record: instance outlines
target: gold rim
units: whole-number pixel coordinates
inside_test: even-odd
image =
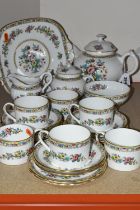
[[[42,164],[36,159],[34,151],[33,152],[33,156],[36,163],[36,165],[44,170],[50,171],[54,173],[56,173],[72,175],[76,173],[76,174],[89,172],[97,168],[105,162],[106,162],[106,155],[103,145],[102,146],[99,142],[99,147],[101,148],[101,152],[102,156],[98,163],[92,166],[82,169],[74,170],[70,170],[56,169],[56,168],[54,169],[48,166]]]
[[[115,105],[114,101],[113,101],[110,99],[106,98],[102,96],[97,96],[100,98],[106,99],[110,100],[113,104],[110,108],[104,109],[99,110],[101,109],[93,109],[82,106],[79,102],[79,106],[82,110],[83,111],[93,113],[97,113],[101,114],[104,113],[108,113],[112,111],[113,110],[114,110]],[[84,100],[83,98],[82,100]]]
[[[17,21],[14,21],[10,23],[5,25],[0,29],[0,33],[2,33],[6,30],[12,27],[13,26],[18,26],[22,24],[28,23],[41,22],[45,22],[52,23],[56,26],[57,26],[59,30],[62,37],[62,41],[64,46],[65,55],[67,55],[68,54],[70,50],[69,50],[67,45],[68,43],[71,44],[73,50],[72,42],[69,39],[67,34],[62,25],[58,22],[54,20],[49,18],[39,17],[33,17],[35,18],[31,18],[21,19]],[[1,61],[0,63],[0,70],[2,74],[2,77],[0,77],[0,80],[2,80],[6,91],[9,93],[10,93],[10,87],[8,85],[7,80],[6,82],[5,77],[3,73]]]
[[[77,145],[82,144],[82,145],[89,142],[91,137],[91,133],[90,136],[88,138],[81,142],[72,143],[68,143],[61,141],[58,140],[53,138],[48,135],[49,138],[46,140],[49,141],[50,143],[53,142],[66,145],[74,145],[72,144]]]
[[[55,102],[56,104],[59,103],[65,104],[68,103],[68,104],[71,103],[78,101],[79,95],[78,97],[78,93],[77,96],[71,99],[67,100],[63,100],[57,99],[59,100],[52,98],[51,95],[50,97],[48,93],[48,98],[51,102]],[[54,90],[51,92],[56,91],[58,90]],[[76,93],[78,92],[72,91]]]
[[[46,166],[46,167],[41,164],[35,159],[34,154],[32,158],[36,165],[43,170],[49,172],[51,172],[58,175],[64,175],[68,177],[71,176],[76,176],[82,174],[86,174],[88,172],[92,172],[94,170],[98,169],[98,168],[103,166],[104,165],[106,161],[106,157],[99,163],[91,167],[79,170],[67,170],[63,171],[65,170],[54,169]]]
[[[109,146],[109,145],[115,147],[117,149],[122,150],[120,149],[125,150],[125,149],[128,150],[126,149],[134,151],[140,149],[140,145],[134,146],[124,146],[117,144],[115,144],[105,139],[104,144],[105,144]]]
[[[109,96],[101,95],[102,94],[94,93],[89,91],[85,91],[85,93],[93,96],[94,98],[94,96],[98,96],[106,98],[112,100],[117,100],[122,99],[130,95],[129,94],[130,91],[129,91],[126,93],[120,95],[112,96],[113,97]]]
[[[120,112],[121,111],[117,111],[115,112],[123,121],[123,126],[124,128],[129,127],[128,124],[129,119],[125,114]],[[72,120],[71,116],[69,115],[65,121],[66,124],[71,124],[71,120]],[[78,113],[80,112],[78,111],[73,111],[73,114]]]
[[[33,175],[41,180],[42,180],[47,183],[50,184],[58,185],[67,186],[79,185],[85,183],[89,181],[95,180],[96,179],[104,174],[106,170],[108,165],[107,166],[107,161],[101,169],[101,172],[97,174],[84,179],[84,178],[80,180],[77,180],[73,181],[75,180],[71,181],[73,180],[69,181],[71,180],[67,181],[60,181],[52,180],[48,178],[43,176],[44,175],[39,174],[33,169],[32,168],[31,163],[28,163],[28,165],[29,173],[30,171]]]
[[[57,75],[55,78],[63,81],[75,81],[83,78],[81,77],[83,76],[78,76],[75,78],[62,78],[62,77]]]
[[[34,137],[34,133],[32,129],[32,135],[24,139],[19,141],[20,140],[17,141],[5,140],[2,138],[0,138],[0,142],[3,142],[8,144],[21,143],[25,141],[29,140],[29,139]],[[3,126],[5,127],[9,126],[7,125]],[[20,125],[22,125],[21,123]],[[28,127],[27,128],[28,130]],[[31,128],[31,127],[30,126],[30,128]]]
[[[24,43],[29,42],[27,41],[32,41],[36,42],[44,47],[48,54],[49,60],[48,64],[45,70],[43,71],[46,72],[47,71],[50,65],[50,61],[51,59],[50,54],[47,47],[46,48],[45,44],[42,43],[42,42],[35,39],[28,39],[26,40],[25,40],[18,45],[15,50],[14,55],[14,63],[17,69],[18,69],[18,67],[16,61],[16,53],[18,52],[16,52],[19,47]]]

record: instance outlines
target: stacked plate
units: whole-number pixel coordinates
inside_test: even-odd
[[[34,174],[34,176],[50,184],[59,185],[69,186],[73,185],[77,185],[91,181],[96,179],[102,175],[103,175],[106,170],[107,166],[106,155],[104,148],[101,144],[97,142],[93,142],[89,160],[88,160],[87,164],[84,165],[80,168],[73,168],[72,170],[68,170],[66,167],[65,169],[52,164],[50,160],[49,159],[49,154],[48,152],[43,145],[39,143],[35,148],[29,159],[29,171]]]

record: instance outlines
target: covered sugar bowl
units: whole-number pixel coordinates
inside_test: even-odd
[[[81,96],[83,95],[84,91],[85,80],[82,77],[82,72],[79,68],[74,66],[70,64],[64,65],[66,66],[61,65],[57,71],[56,75],[53,80],[50,86],[52,90],[65,89],[65,90],[67,89],[76,91]]]

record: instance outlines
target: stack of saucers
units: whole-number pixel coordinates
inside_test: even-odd
[[[106,156],[104,148],[100,143],[96,142],[92,143],[92,148],[90,154],[90,160],[81,167],[72,169],[62,168],[52,164],[52,163],[49,158],[50,154],[42,144],[40,143],[36,146],[34,150],[29,159],[29,171],[34,174],[34,176],[50,184],[66,186],[77,185],[91,181],[96,179],[102,175],[103,175],[106,170],[107,166]]]

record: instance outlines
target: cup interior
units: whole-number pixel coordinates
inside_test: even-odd
[[[50,131],[49,136],[53,139],[57,141],[59,141],[67,143],[76,143],[81,142],[86,140],[90,137],[90,133],[89,130],[81,126],[77,125],[73,125],[67,124],[69,125],[64,125],[58,126],[54,128]]]
[[[125,84],[114,81],[97,81],[89,83],[86,86],[86,90],[92,93],[97,94],[108,97],[112,97],[128,93],[130,90],[130,88],[126,85]]]
[[[33,131],[31,127],[25,125],[17,124],[9,124],[11,125],[3,126],[0,128],[0,139],[7,141],[19,141],[24,140],[28,138],[33,135]]]
[[[114,129],[109,131],[105,134],[105,139],[113,144],[119,145],[122,146],[139,146],[140,144],[140,132],[137,131],[132,129],[124,128],[116,128],[118,129]]]
[[[49,98],[55,100],[60,100],[58,101],[65,100],[72,100],[78,98],[78,93],[74,91],[70,90],[55,90],[50,92],[49,91],[48,96]]]
[[[27,108],[38,108],[44,106],[48,103],[48,99],[44,97],[40,96],[23,96],[25,97],[21,97],[15,100],[15,102],[14,102],[16,106]]]
[[[88,98],[82,99],[79,104],[83,107],[89,109],[101,110],[108,109],[114,106],[114,102],[108,99],[101,97],[90,97]]]

